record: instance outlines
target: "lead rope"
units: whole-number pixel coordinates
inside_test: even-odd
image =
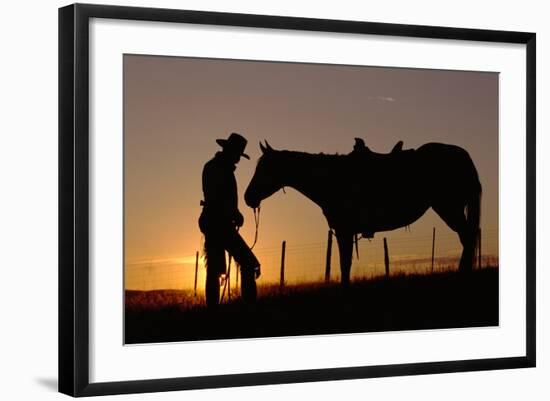
[[[252,246],[249,248],[252,250],[256,244],[258,239],[258,235],[260,219],[260,206],[257,206],[259,207],[253,209],[254,214],[255,226],[255,231],[254,240]]]

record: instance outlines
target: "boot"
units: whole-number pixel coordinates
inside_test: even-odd
[[[219,305],[220,297],[220,279],[219,281],[220,275],[216,272],[209,272],[207,268],[206,286],[205,290],[206,294],[206,302],[208,309],[213,310],[217,309]]]

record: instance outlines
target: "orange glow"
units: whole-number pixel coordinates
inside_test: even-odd
[[[125,288],[146,290],[166,288],[193,289],[195,278],[195,252],[202,254],[203,243],[197,222],[200,211],[202,167],[219,149],[215,141],[234,131],[241,132],[248,140],[247,152],[252,160],[241,160],[235,173],[239,191],[239,204],[246,221],[240,233],[250,245],[254,237],[254,220],[252,210],[245,206],[242,196],[253,174],[259,154],[258,141],[267,139],[274,148],[340,154],[351,152],[354,137],[362,137],[373,151],[388,152],[399,139],[405,142],[404,148],[414,148],[426,142],[454,143],[467,149],[478,169],[483,187],[482,210],[482,247],[484,260],[498,263],[498,74],[452,71],[417,70],[198,59],[168,57],[124,56],[124,65],[125,279]],[[291,188],[286,188],[286,193],[280,191],[262,203],[259,239],[254,251],[263,265],[259,285],[279,280],[281,241],[287,241],[285,278],[289,283],[320,280],[324,277],[328,227],[320,208]],[[351,277],[372,277],[383,273],[383,236],[388,240],[393,272],[421,271],[430,265],[433,226],[437,231],[435,252],[438,268],[444,268],[461,254],[459,238],[430,210],[407,229],[377,234],[372,241],[362,240],[359,244],[359,258],[354,254]],[[336,280],[339,276],[338,249],[333,241],[331,277]],[[200,256],[197,274],[198,290],[204,289],[204,260]]]

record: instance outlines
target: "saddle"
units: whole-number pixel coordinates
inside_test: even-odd
[[[357,199],[361,200],[361,204],[356,204],[355,208],[357,229],[364,238],[372,238],[377,230],[378,210],[384,206],[378,203],[376,192],[380,190],[390,192],[399,178],[411,171],[411,164],[416,151],[412,149],[403,150],[403,141],[398,141],[389,153],[380,153],[371,151],[361,138],[355,138],[355,143],[353,151],[349,155],[353,173],[352,191]],[[378,173],[382,170],[386,172],[383,180]]]
[[[361,138],[355,138],[355,143],[352,152],[348,155],[357,157],[362,155],[367,156],[372,160],[377,161],[385,160],[390,161],[400,161],[407,158],[412,155],[416,151],[412,149],[403,150],[403,141],[398,141],[389,153],[381,153],[375,152],[371,150],[365,144],[364,140]],[[361,160],[361,156],[356,159]]]

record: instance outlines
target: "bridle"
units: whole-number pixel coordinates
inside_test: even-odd
[[[258,239],[259,226],[260,222],[260,213],[261,207],[259,204],[258,207],[253,208],[255,227],[255,232],[254,239],[253,243],[250,248],[252,250],[256,244]],[[283,193],[287,194],[286,193],[285,188],[286,187],[282,186]]]

